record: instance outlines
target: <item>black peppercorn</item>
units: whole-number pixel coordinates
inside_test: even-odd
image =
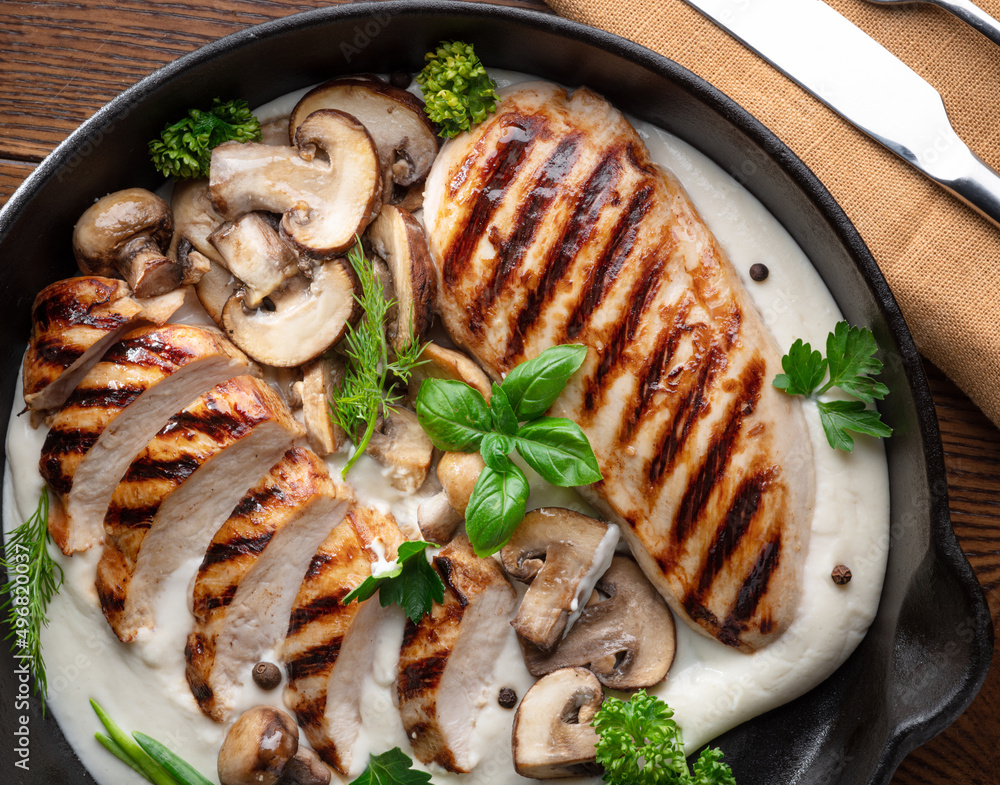
[[[517,696],[515,691],[508,687],[504,687],[499,691],[498,700],[499,705],[504,708],[509,709],[513,708],[517,702]]]
[[[274,690],[281,682],[281,673],[279,667],[275,664],[270,662],[262,661],[256,664],[252,671],[252,677],[257,686],[265,690]]]
[[[752,280],[759,282],[765,280],[769,274],[769,270],[767,266],[761,263],[754,263],[749,270],[749,274]]]
[[[841,564],[836,566],[831,573],[832,580],[838,585],[845,585],[851,581],[852,577],[851,570],[846,566]]]

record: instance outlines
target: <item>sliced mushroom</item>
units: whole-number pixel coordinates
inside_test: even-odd
[[[202,277],[195,286],[196,293],[202,305],[216,324],[222,327],[223,313],[226,304],[239,288],[239,281],[221,264],[210,260],[208,271]]]
[[[327,262],[317,268],[311,281],[301,275],[291,279],[283,290],[276,292],[256,310],[246,310],[238,292],[231,296],[224,307],[222,317],[223,329],[236,345],[249,355],[263,364],[278,367],[290,367],[303,364],[323,353],[343,336],[348,322],[355,318],[357,305],[354,295],[355,278],[342,262]],[[269,301],[273,309],[265,307]]]
[[[291,113],[289,124],[290,137],[309,115],[320,109],[336,109],[356,117],[370,133],[377,147],[383,183],[382,201],[390,204],[403,196],[403,188],[407,189],[425,178],[438,151],[437,133],[423,110],[423,103],[411,93],[378,80],[350,78],[334,79],[313,89],[302,98]]]
[[[295,135],[296,147],[279,147],[258,143],[227,142],[213,149],[211,163],[210,198],[217,211],[230,221],[243,213],[259,210],[282,213],[280,232],[299,252],[315,259],[328,259],[348,249],[378,212],[381,188],[378,159],[374,142],[362,124],[351,116],[337,110],[323,110],[311,114],[298,128]]]
[[[583,668],[569,667],[555,671],[536,682],[525,694],[516,713],[512,735],[512,747],[515,769],[520,776],[541,779],[594,775],[601,773],[596,760],[597,734],[590,723],[603,701],[603,691],[600,683],[593,673]]]
[[[417,523],[423,540],[440,545],[445,544],[451,540],[464,518],[450,503],[446,493],[442,491],[420,502],[417,509]]]
[[[167,255],[175,259],[190,253],[192,249],[212,261],[220,262],[221,258],[208,237],[226,221],[213,207],[209,195],[209,181],[206,179],[178,180],[174,185],[171,198],[171,209],[174,220],[174,234]]]
[[[521,641],[525,662],[532,675],[541,676],[567,666],[588,666],[605,686],[613,689],[630,690],[651,687],[664,678],[672,662],[675,648],[675,635],[673,619],[663,599],[645,577],[634,561],[624,556],[615,556],[609,569],[597,583],[597,589],[608,598],[584,608],[577,622],[552,653],[547,653],[525,640]]]
[[[597,581],[610,565],[619,539],[618,527],[570,510],[561,508],[541,508],[528,513],[500,554],[503,566],[512,577],[530,585],[523,599],[517,616],[512,624],[519,635],[545,651],[551,651],[579,616]]]
[[[218,754],[218,774],[221,785],[294,785],[328,785],[332,774],[310,749],[299,750],[298,728],[294,720],[285,712],[270,706],[260,705],[245,711],[230,728]]]
[[[415,414],[406,409],[396,408],[383,420],[382,427],[373,433],[366,450],[373,457],[391,470],[389,479],[393,487],[408,494],[414,493],[424,484],[433,455],[433,444],[419,423]]]
[[[435,378],[462,381],[478,390],[489,404],[491,397],[491,381],[484,371],[470,358],[462,352],[442,347],[431,340],[424,345],[420,358],[424,363],[413,370],[408,391],[410,397],[415,399],[422,381],[427,378]]]
[[[377,218],[368,228],[366,236],[373,249],[387,264],[391,275],[395,300],[397,304],[395,321],[387,326],[386,333],[394,349],[401,352],[408,345],[411,332],[418,339],[422,338],[430,328],[436,303],[436,290],[435,275],[422,227],[411,214],[392,205],[384,205]]]
[[[223,225],[208,237],[218,252],[225,267],[243,283],[244,296],[243,301],[246,308],[257,308],[264,298],[284,285],[285,281],[300,273],[298,254],[283,241],[278,231],[265,213],[251,212],[243,215],[234,221]]]
[[[195,283],[198,277],[197,271],[187,270],[164,254],[173,235],[173,220],[169,206],[162,199],[146,189],[131,188],[105,195],[85,211],[73,230],[73,248],[76,259],[84,273],[125,278],[137,297],[149,297],[167,293],[186,283]]]
[[[334,393],[343,381],[346,366],[339,358],[329,353],[303,366],[303,375],[301,392],[304,422],[310,446],[317,454],[324,456],[337,452],[345,441],[346,433],[330,419],[330,402]]]

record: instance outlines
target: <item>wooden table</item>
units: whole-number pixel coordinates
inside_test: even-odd
[[[106,101],[158,67],[203,44],[250,25],[311,8],[335,4],[316,0],[172,0],[86,0],[25,3],[0,0],[0,204],[4,201],[52,148]],[[928,363],[927,368],[945,448],[952,521],[963,547],[988,594],[994,620],[1000,619],[1000,433],[954,384]],[[989,783],[1000,781],[997,750],[1000,739],[1000,669],[993,670],[977,700],[951,728],[906,758],[893,781],[894,785],[941,784],[954,782]],[[545,11],[542,0],[495,0],[499,3]]]

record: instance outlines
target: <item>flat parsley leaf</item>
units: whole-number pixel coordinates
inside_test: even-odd
[[[849,452],[853,451],[854,441],[847,431],[881,437],[890,437],[893,430],[882,421],[878,410],[866,408],[866,404],[883,399],[889,392],[888,387],[871,376],[881,372],[883,365],[876,355],[878,346],[870,329],[852,326],[842,320],[827,337],[827,358],[800,339],[795,341],[781,361],[784,373],[776,375],[772,383],[776,387],[792,395],[802,395],[816,400],[824,431],[831,446]],[[835,387],[861,400],[851,401],[837,400],[820,402],[819,397]],[[830,376],[826,383],[820,386],[828,371]]]
[[[737,785],[729,766],[721,762],[722,752],[716,749],[704,749],[695,764],[693,777],[688,769],[681,730],[673,718],[673,712],[665,702],[640,690],[628,702],[612,697],[607,697],[591,723],[599,735],[596,750],[597,761],[604,767],[604,780],[613,785]]]
[[[359,777],[352,781],[349,785],[426,785],[431,782],[431,775],[427,773],[412,768],[413,762],[398,746],[380,755],[371,755],[368,767]]]
[[[444,585],[440,577],[427,560],[424,552],[430,543],[422,541],[408,541],[401,544],[393,567],[376,575],[369,575],[363,582],[344,597],[343,603],[347,605],[356,600],[360,602],[368,599],[378,591],[380,604],[384,607],[394,604],[401,606],[408,618],[415,623],[430,611],[434,602],[442,603],[444,595]]]

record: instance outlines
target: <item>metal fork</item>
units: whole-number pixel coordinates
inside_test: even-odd
[[[923,2],[938,6],[948,11],[969,24],[996,43],[1000,45],[1000,22],[988,14],[969,0],[868,0],[868,2],[885,5],[900,4],[916,2]]]

